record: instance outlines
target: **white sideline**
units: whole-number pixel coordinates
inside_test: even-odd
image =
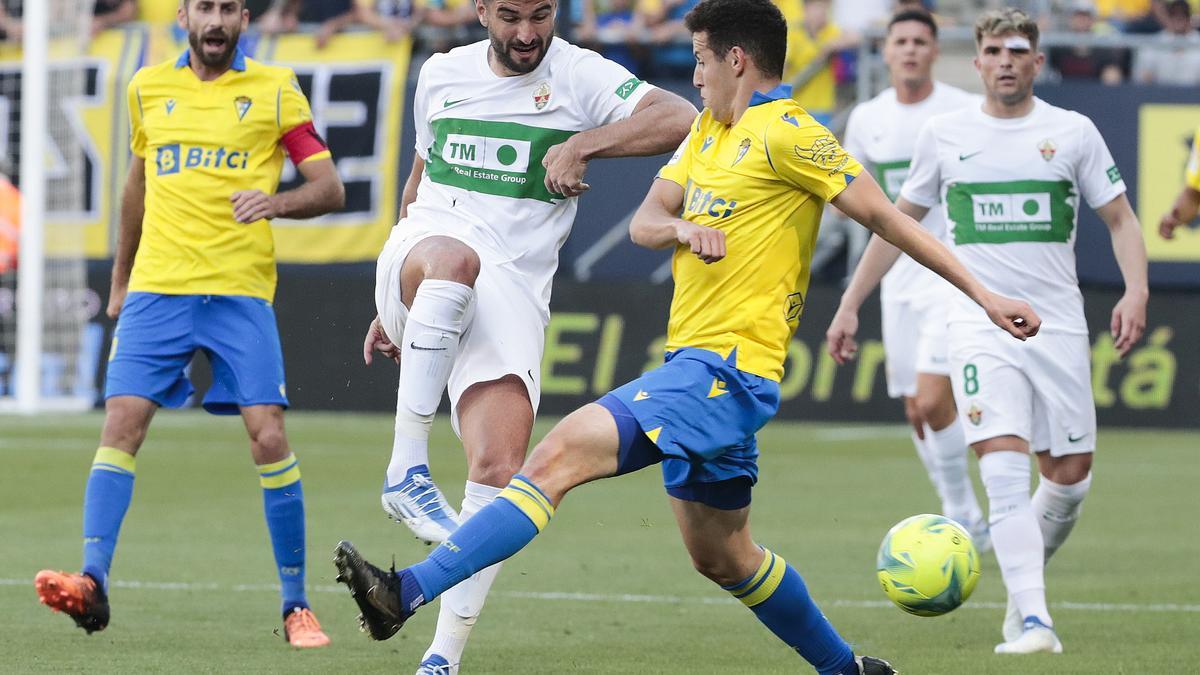
[[[495,591],[492,596],[550,601],[717,605],[738,603],[733,598],[714,596],[680,596],[621,594],[600,594],[568,592]],[[177,591],[256,592],[278,592],[279,586],[275,584],[224,584],[216,582],[169,582],[113,580],[111,585],[118,588]],[[1111,612],[1200,613],[1200,604],[1154,603],[1093,603],[1062,601],[1050,603],[1051,609],[1104,613]],[[835,599],[820,602],[820,604],[835,607],[892,609],[892,602],[884,600],[863,600]],[[963,607],[969,609],[1005,609],[1005,603],[985,601],[968,601]],[[347,593],[345,587],[338,585],[317,584],[308,586],[310,591],[324,593]],[[0,586],[32,586],[32,579],[0,578]]]

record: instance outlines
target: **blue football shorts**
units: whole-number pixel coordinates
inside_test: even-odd
[[[738,509],[750,504],[750,489],[758,478],[756,433],[778,410],[780,393],[778,382],[736,369],[736,352],[726,360],[714,351],[688,347],[667,354],[664,364],[597,400],[616,420],[620,437],[619,475],[660,462],[666,491],[676,498],[699,502],[721,509]]]
[[[186,370],[196,351],[204,351],[211,364],[213,383],[203,399],[203,407],[212,414],[238,414],[241,406],[262,405],[288,406],[282,352],[273,306],[265,300],[246,296],[218,295],[174,295],[134,292],[129,294],[120,313],[107,366],[105,398],[129,395],[145,398],[165,407],[181,407],[194,391]]]

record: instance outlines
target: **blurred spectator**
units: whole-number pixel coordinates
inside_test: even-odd
[[[643,72],[642,62],[646,56],[641,46],[644,29],[641,17],[634,11],[633,0],[581,0],[583,18],[576,28],[574,38],[578,44],[596,50],[605,57],[619,63],[635,74]]]
[[[21,11],[21,0],[0,0],[0,41],[20,42],[22,38]]]
[[[891,16],[892,0],[835,0],[832,4],[832,17],[831,22],[839,27],[844,33],[861,35],[869,29],[883,26]]]
[[[1160,30],[1159,21],[1155,19],[1153,0],[1097,0],[1096,5],[1098,16],[1123,32],[1130,33],[1154,33]]]
[[[783,80],[792,84],[794,97],[800,105],[820,123],[826,125],[830,124],[836,105],[836,81],[830,61],[831,56],[840,50],[852,48],[858,43],[857,35],[843,32],[840,27],[830,21],[830,0],[808,0],[805,4],[804,16],[801,29],[790,34]]]
[[[0,275],[16,270],[19,245],[19,240],[21,197],[19,192],[4,174],[0,174]]]
[[[638,0],[637,11],[641,20],[648,29],[653,51],[652,61],[655,68],[654,77],[691,77],[695,67],[695,60],[690,37],[683,20],[684,16],[697,4],[699,0]]]
[[[356,0],[355,7],[358,22],[381,32],[388,42],[395,42],[411,34],[414,28],[420,24],[424,9],[412,0]]]
[[[283,0],[272,4],[259,23],[260,30],[265,33],[294,32],[300,23],[318,24],[314,37],[317,49],[324,49],[332,37],[357,19],[357,11],[353,0]]]
[[[138,0],[95,0],[93,8],[93,18],[91,26],[91,34],[93,38],[101,32],[117,25],[132,21],[138,17]]]
[[[1200,35],[1191,27],[1191,8],[1187,0],[1171,0],[1165,7],[1165,29],[1159,36],[1159,44],[1143,48],[1138,52],[1136,73],[1138,82],[1180,86],[1200,86]]]
[[[1098,80],[1109,85],[1116,85],[1128,78],[1131,56],[1128,49],[1085,46],[1061,46],[1048,49],[1048,59],[1051,67],[1064,79]],[[1073,34],[1098,36],[1113,32],[1113,28],[1107,24],[1097,22],[1095,7],[1090,0],[1076,0],[1067,18],[1067,31]]]

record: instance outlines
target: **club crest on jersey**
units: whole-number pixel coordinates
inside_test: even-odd
[[[177,102],[175,99],[171,98],[165,102],[165,107],[167,115],[170,116],[176,106]]]
[[[238,115],[239,121],[243,120],[252,105],[252,101],[249,97],[243,96],[239,96],[234,99],[235,108]]]
[[[973,403],[968,411],[968,417],[972,424],[976,426],[980,425],[982,420],[983,410],[978,405]]]
[[[533,94],[533,98],[534,104],[537,110],[543,110],[548,104],[551,97],[551,88],[549,82],[543,81],[538,84]]]
[[[732,162],[731,167],[734,166],[742,160],[750,149],[752,143],[750,138],[746,138],[741,141],[738,150],[738,152],[734,161]]]
[[[1043,139],[1037,146],[1040,153],[1043,159],[1048,162],[1053,159],[1057,151],[1056,145],[1054,143],[1051,139]]]
[[[804,298],[801,293],[797,292],[788,295],[786,299],[786,321],[790,323],[797,321],[802,313],[804,305]]]

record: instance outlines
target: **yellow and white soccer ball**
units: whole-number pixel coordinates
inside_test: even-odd
[[[886,596],[905,611],[918,616],[939,616],[952,611],[968,599],[977,584],[981,571],[979,554],[969,534],[958,523],[939,515],[923,514],[910,517],[892,527],[882,541],[877,558],[877,575]]]

